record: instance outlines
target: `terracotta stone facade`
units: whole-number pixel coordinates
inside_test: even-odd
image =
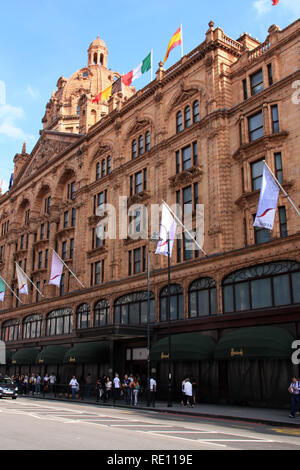
[[[151,270],[150,289],[154,296],[156,321],[151,328],[152,341],[168,333],[160,295],[167,284],[167,258],[153,254],[155,244],[147,240],[133,240],[126,236],[97,243],[96,228],[101,218],[96,213],[96,205],[106,202],[116,207],[118,235],[121,231],[119,197],[128,197],[127,205],[143,203],[147,208],[164,200],[170,204],[189,202],[205,205],[204,248],[207,254],[185,251],[183,242],[175,241],[171,262],[171,284],[175,285],[172,333],[201,332],[217,340],[233,328],[257,326],[281,326],[300,339],[300,306],[295,295],[288,305],[279,302],[263,308],[245,308],[240,311],[224,308],[224,278],[237,270],[269,263],[281,263],[287,260],[300,263],[300,219],[281,192],[273,231],[265,242],[262,234],[255,234],[253,223],[259,197],[258,180],[262,172],[256,162],[265,160],[299,208],[300,198],[299,153],[300,141],[299,126],[300,108],[292,102],[293,84],[300,79],[299,47],[300,20],[281,30],[275,25],[270,27],[265,42],[261,43],[247,34],[234,41],[211,22],[204,41],[166,71],[160,63],[154,80],[136,93],[134,87],[127,87],[104,103],[92,104],[93,97],[121,75],[107,68],[107,47],[98,37],[88,48],[88,66],[77,71],[70,79],[60,78],[55,92],[47,105],[40,138],[30,155],[24,150],[15,156],[14,185],[0,199],[0,274],[16,290],[17,284],[14,263],[18,262],[44,294],[41,298],[34,289],[18,303],[8,290],[0,314],[1,325],[12,318],[20,321],[19,339],[12,339],[6,344],[14,350],[29,345],[41,347],[51,344],[73,344],[84,339],[108,339],[114,345],[109,368],[124,373],[126,348],[146,346],[146,326],[144,321],[121,323],[115,319],[115,303],[120,297],[147,290],[146,267],[149,252]],[[204,278],[212,279],[216,305],[204,313],[199,306],[192,315],[189,291],[192,282]],[[58,252],[86,287],[82,288],[65,270],[63,291],[49,284],[52,248]],[[46,318],[50,312],[63,308],[72,308],[73,328],[68,334],[52,335],[47,331]],[[23,340],[23,320],[34,313],[43,316],[41,336]],[[106,300],[109,307],[103,324],[95,326],[94,307],[99,300]],[[90,305],[90,322],[81,329],[76,320],[77,309],[83,304]],[[193,229],[196,222],[193,208]]]

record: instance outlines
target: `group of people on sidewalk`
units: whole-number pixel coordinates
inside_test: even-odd
[[[53,392],[57,379],[53,371],[50,375],[46,374],[43,378],[40,373],[33,374],[22,374],[15,376],[11,377],[17,385],[19,394],[28,395],[39,395],[43,392]]]

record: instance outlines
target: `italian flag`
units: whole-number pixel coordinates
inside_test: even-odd
[[[134,69],[125,75],[122,76],[122,83],[127,86],[130,86],[133,81],[141,77],[141,75],[145,73],[151,69],[152,59],[152,52],[150,52],[140,64]]]

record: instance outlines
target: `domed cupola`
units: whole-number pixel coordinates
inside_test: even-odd
[[[108,51],[105,42],[98,36],[90,45],[88,49],[88,66],[98,65],[103,66],[107,69],[107,63]]]

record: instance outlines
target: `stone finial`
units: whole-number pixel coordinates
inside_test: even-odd
[[[214,27],[214,22],[211,20],[208,25],[210,29],[213,29]]]
[[[26,141],[24,141],[22,148],[22,155],[25,155],[26,153]]]

